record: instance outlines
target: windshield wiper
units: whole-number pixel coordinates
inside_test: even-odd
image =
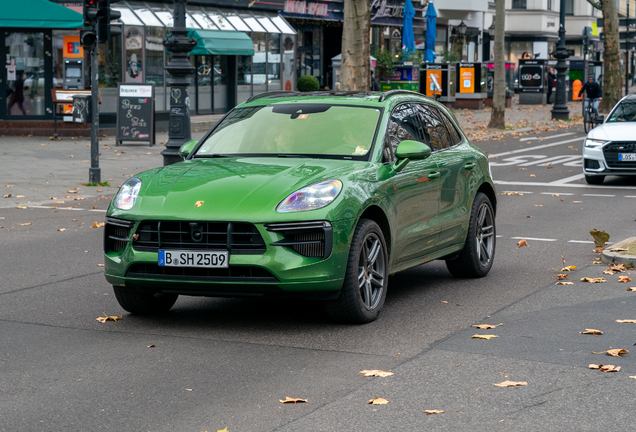
[[[284,158],[307,158],[307,156],[294,154],[278,154],[277,157]]]

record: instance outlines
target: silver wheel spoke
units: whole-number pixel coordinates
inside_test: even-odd
[[[480,210],[478,216],[478,224],[477,224],[480,229],[483,227],[487,211],[487,207],[485,206],[483,206]]]
[[[490,231],[492,232],[482,233],[482,238],[484,239],[490,237],[492,237],[494,234],[494,232]]]
[[[490,255],[488,249],[485,244],[486,243],[480,242],[481,244],[481,249],[483,252],[485,260],[485,262],[488,262],[490,259]]]
[[[370,283],[367,278],[367,282],[366,280],[363,289],[364,287],[364,301],[365,305],[368,309],[372,307],[372,288]]]
[[[371,285],[373,285],[378,288],[380,288],[383,286],[382,279],[379,279],[379,280],[374,277],[369,279]]]
[[[364,267],[359,267],[358,280],[358,284],[360,287],[364,284],[365,278],[365,271]]]
[[[377,258],[381,249],[381,245],[379,240],[375,240],[370,249],[369,250],[368,260],[367,265],[370,267],[374,265]]]

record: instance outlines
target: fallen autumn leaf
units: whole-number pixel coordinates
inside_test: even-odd
[[[602,277],[598,278],[591,278],[585,277],[580,280],[584,282],[595,283],[603,283],[607,281],[603,278]]]
[[[630,277],[626,276],[619,276],[618,282],[620,283],[624,283],[628,282],[632,280]]]
[[[364,374],[365,377],[385,377],[393,375],[394,373],[386,371],[376,370],[364,370],[359,372],[360,373]]]
[[[308,399],[294,398],[287,397],[283,400],[279,400],[282,404],[294,403],[295,406],[296,404],[297,403],[304,403],[308,402]]]
[[[495,335],[482,335],[476,334],[471,337],[472,338],[473,338],[489,340],[492,338],[496,338],[499,336]]]
[[[593,329],[587,329],[583,332],[580,332],[580,334],[586,334],[599,335],[603,335],[603,332],[599,330]]]
[[[621,323],[636,323],[636,320],[632,320],[628,319],[626,320],[617,320],[614,322]]]
[[[506,381],[499,383],[493,383],[492,385],[499,387],[511,387],[524,386],[528,384],[527,382],[517,382],[506,380],[508,381]]]
[[[122,319],[123,315],[118,316],[120,317],[114,316],[107,316],[104,312],[104,315],[105,316],[96,318],[96,320],[102,323],[104,323],[107,321],[116,321],[120,319]]]
[[[442,410],[439,410],[435,409],[433,410],[426,410],[422,411],[427,415],[436,414],[444,413],[446,411]]]
[[[526,240],[525,239],[521,239],[517,244],[518,248],[520,248],[524,246],[529,247],[529,246]]]
[[[610,356],[617,357],[618,357],[622,354],[624,354],[628,353],[628,350],[622,349],[611,349],[606,351],[606,354]]]
[[[377,405],[381,405],[388,404],[389,400],[387,400],[383,398],[376,398],[372,399],[367,402],[368,404]]]

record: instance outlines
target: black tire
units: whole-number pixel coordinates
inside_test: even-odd
[[[589,111],[585,110],[584,112],[583,119],[584,129],[586,133],[589,133],[593,126],[592,127],[591,119]]]
[[[326,309],[329,316],[336,321],[351,323],[369,323],[377,318],[385,301],[388,282],[388,255],[385,240],[381,229],[374,221],[367,219],[361,219],[356,228],[352,239],[344,282],[339,298],[326,302]]]
[[[587,183],[587,184],[594,185],[599,185],[603,183],[605,176],[600,175],[596,176],[585,175],[585,179]]]
[[[471,213],[466,241],[463,249],[455,259],[447,259],[446,264],[449,271],[454,277],[461,278],[477,278],[486,276],[492,267],[495,253],[496,239],[495,217],[491,202],[487,196],[480,192],[476,196],[472,206]]]
[[[123,309],[133,314],[148,315],[165,313],[172,307],[178,298],[178,294],[150,293],[146,293],[132,292],[113,285],[114,292],[117,300]]]

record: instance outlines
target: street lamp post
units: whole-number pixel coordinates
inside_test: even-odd
[[[566,75],[568,68],[566,60],[570,55],[565,46],[565,0],[560,0],[560,16],[559,39],[557,48],[553,55],[558,61],[556,65],[557,75],[557,86],[555,96],[555,103],[551,112],[552,114],[551,119],[564,120],[569,119],[569,112],[566,101]]]
[[[189,80],[186,78],[194,72],[194,68],[187,57],[196,44],[195,40],[187,37],[188,32],[185,19],[185,8],[186,0],[173,0],[174,11],[173,12],[174,22],[171,36],[163,41],[163,45],[171,52],[172,58],[165,68],[172,78],[170,85],[170,112],[168,133],[169,137],[162,154],[164,159],[164,166],[178,162],[182,160],[178,153],[180,146],[191,140],[190,119],[189,107],[190,103],[188,92]]]

